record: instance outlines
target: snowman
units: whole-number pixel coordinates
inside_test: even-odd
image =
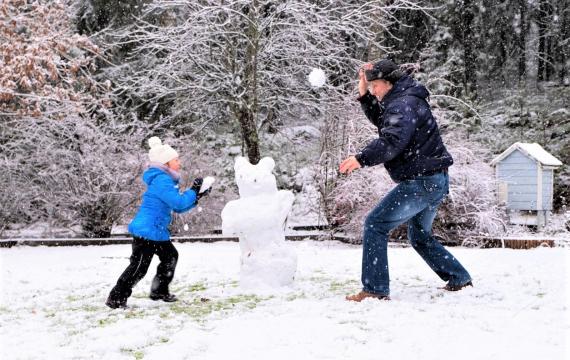
[[[224,235],[238,236],[241,253],[240,283],[243,287],[254,288],[281,287],[292,283],[297,267],[297,255],[285,242],[284,228],[286,219],[291,209],[294,199],[293,192],[284,190],[278,190],[275,177],[272,173],[275,164],[274,160],[268,157],[263,158],[257,165],[252,165],[245,157],[238,157],[234,164],[236,182],[239,190],[240,199],[228,202],[222,211],[222,231]]]

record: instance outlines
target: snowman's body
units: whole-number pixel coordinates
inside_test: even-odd
[[[241,157],[235,160],[236,181],[240,194],[240,199],[228,202],[222,212],[222,230],[224,235],[238,235],[241,252],[241,267],[240,280],[242,285],[248,287],[281,286],[289,284],[293,281],[297,265],[297,258],[295,253],[285,242],[284,228],[286,219],[291,209],[294,199],[292,192],[283,190],[278,191],[275,178],[272,172],[275,162],[270,158],[264,158],[256,165],[251,165],[245,158]]]

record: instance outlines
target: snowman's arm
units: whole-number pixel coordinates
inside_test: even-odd
[[[236,200],[228,202],[222,211],[221,215],[222,219],[222,235],[237,235],[241,232],[240,219],[240,203]]]
[[[278,200],[280,205],[279,210],[279,216],[280,222],[285,223],[286,220],[290,212],[295,198],[292,192],[290,191],[284,190],[280,190],[278,193]]]

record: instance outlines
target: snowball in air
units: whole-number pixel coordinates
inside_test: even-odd
[[[310,83],[313,87],[320,87],[324,85],[326,81],[326,76],[323,70],[314,67],[308,77],[308,79]]]

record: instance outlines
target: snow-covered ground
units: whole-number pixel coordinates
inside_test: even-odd
[[[241,291],[237,284],[240,252],[237,243],[193,244],[176,244],[181,256],[171,290],[183,300],[173,304],[151,301],[146,297],[157,263],[155,258],[147,276],[135,289],[127,310],[109,310],[104,304],[107,293],[127,263],[131,251],[128,245],[96,247],[28,247],[0,249],[1,294],[0,325],[1,359],[336,359],[471,359],[478,360],[501,359],[570,359],[569,283],[570,250],[566,248],[543,248],[527,250],[452,248],[453,252],[471,272],[476,287],[450,294],[436,288],[443,284],[410,248],[389,248],[393,302],[367,300],[362,303],[349,303],[344,300],[345,295],[359,290],[361,247],[331,242],[304,242],[292,243],[299,256],[298,274],[293,288],[271,294],[253,294]]]

